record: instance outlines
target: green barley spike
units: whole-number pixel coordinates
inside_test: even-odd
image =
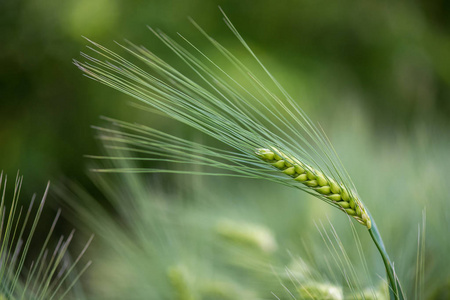
[[[349,193],[346,187],[311,167],[294,158],[287,156],[280,151],[261,148],[256,150],[256,155],[260,158],[285,174],[293,178],[293,180],[298,181],[317,193],[324,198],[324,200],[332,204],[354,218],[360,223],[364,225],[369,229],[371,228],[371,221],[360,200],[354,195],[356,193]]]
[[[168,278],[173,289],[175,299],[180,300],[195,300],[199,299],[194,295],[187,276],[188,275],[186,271],[183,267],[180,266],[170,267],[167,273]]]

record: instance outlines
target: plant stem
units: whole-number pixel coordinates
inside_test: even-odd
[[[385,266],[388,279],[390,299],[393,300],[404,300],[405,298],[399,281],[395,274],[394,267],[393,267],[386,250],[382,239],[375,222],[371,216],[370,217],[372,221],[372,226],[369,230],[370,235],[372,238],[378,250],[382,257]]]

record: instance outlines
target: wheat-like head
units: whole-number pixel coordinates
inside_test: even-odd
[[[130,47],[123,46],[130,53],[150,67],[149,73],[106,48],[93,42],[95,52],[105,57],[106,62],[83,54],[89,60],[84,63],[77,61],[74,63],[90,77],[134,97],[145,104],[137,106],[147,110],[147,105],[212,137],[234,149],[230,151],[186,140],[142,125],[109,119],[116,128],[98,128],[101,138],[109,148],[118,149],[134,160],[167,162],[202,166],[231,171],[233,176],[259,178],[298,188],[344,210],[370,229],[372,223],[356,193],[356,190],[327,137],[309,118],[256,57],[246,43],[228,20],[227,23],[282,95],[274,93],[263,82],[222,46],[199,29],[246,79],[238,81],[186,40],[189,46],[199,53],[200,59],[162,32],[152,31],[201,78],[195,82],[143,47],[139,47],[130,43]],[[293,170],[286,167],[294,161],[303,162],[296,165],[304,167],[305,173],[296,173],[301,184],[271,171],[271,166],[266,161],[285,172]],[[172,171],[151,168],[101,170],[122,172],[184,172],[190,174],[230,175],[230,173],[212,173],[209,169],[200,171]],[[264,162],[254,153],[271,149],[264,153]],[[305,176],[313,178],[300,181]],[[273,149],[280,149],[270,154]]]
[[[256,155],[263,160],[292,178],[296,181],[301,183],[310,188],[326,201],[334,205],[354,218],[360,223],[364,225],[370,230],[371,224],[370,218],[366,212],[362,203],[353,191],[349,190],[343,185],[319,171],[293,157],[290,157],[279,151],[261,148],[256,150]]]
[[[87,62],[74,61],[76,65],[89,77],[133,97],[142,103],[141,108],[166,115],[222,143],[222,147],[210,146],[180,138],[145,126],[114,120],[115,129],[98,128],[100,136],[108,147],[119,150],[126,155],[97,157],[103,159],[128,159],[145,161],[177,163],[190,166],[194,165],[205,168],[194,170],[166,170],[153,167],[128,168],[102,171],[159,173],[163,172],[211,175],[225,175],[268,180],[300,189],[344,211],[369,229],[370,234],[381,254],[388,273],[392,299],[403,299],[400,286],[374,221],[360,200],[351,178],[342,165],[334,149],[322,129],[315,125],[298,104],[264,66],[226,16],[224,18],[226,23],[263,73],[262,79],[224,47],[195,24],[200,31],[223,56],[228,66],[221,66],[181,35],[185,47],[160,31],[151,29],[154,34],[189,67],[193,74],[185,75],[142,46],[131,44],[122,47],[136,59],[144,63],[150,70],[145,70],[101,45],[92,42],[94,52],[104,57],[99,59],[83,54]],[[239,75],[239,79],[230,75],[228,67]],[[225,172],[210,171],[212,168],[225,170]]]

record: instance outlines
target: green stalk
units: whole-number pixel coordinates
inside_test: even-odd
[[[383,260],[385,267],[388,279],[390,299],[393,300],[404,300],[405,298],[399,281],[395,274],[394,268],[390,260],[382,239],[376,224],[374,220],[370,214],[370,212],[368,212],[370,218],[372,222],[372,226],[369,230],[370,235],[376,246]]]

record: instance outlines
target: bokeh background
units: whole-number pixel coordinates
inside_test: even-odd
[[[0,168],[12,176],[19,168],[25,177],[24,194],[42,191],[48,178],[57,184],[66,178],[78,182],[94,195],[99,193],[86,175],[88,160],[83,155],[101,153],[101,148],[89,126],[102,124],[101,115],[158,126],[162,120],[153,118],[129,106],[129,98],[84,77],[71,61],[79,58],[87,43],[84,36],[108,47],[118,49],[112,41],[128,39],[163,55],[168,50],[154,38],[146,26],[159,28],[173,36],[180,32],[206,51],[211,47],[188,21],[189,15],[210,34],[236,53],[245,53],[222,20],[219,4],[259,57],[311,117],[327,129],[343,160],[363,192],[383,199],[388,194],[418,199],[413,206],[419,209],[413,215],[420,221],[420,209],[424,207],[439,207],[441,215],[439,233],[444,240],[449,221],[449,209],[444,198],[446,169],[450,161],[447,155],[450,143],[450,3],[444,0],[399,2],[385,1],[214,1],[187,0],[183,1],[105,0],[5,0],[0,2]],[[401,203],[393,208],[392,218],[398,220]],[[177,129],[179,124],[165,120],[164,127]],[[178,128],[188,135],[188,129]]]
[[[73,178],[82,177],[84,160],[83,155],[95,153],[97,147],[89,126],[99,123],[98,116],[125,117],[130,114],[122,95],[94,83],[84,78],[71,62],[86,45],[85,36],[107,46],[113,46],[113,40],[121,41],[126,38],[136,43],[142,43],[156,51],[165,49],[152,37],[146,25],[161,29],[170,34],[181,33],[194,36],[195,30],[186,17],[191,16],[212,35],[232,48],[238,44],[224,24],[217,5],[222,7],[247,40],[293,96],[300,100],[307,113],[316,114],[318,107],[336,105],[331,116],[342,116],[343,112],[340,108],[342,101],[354,101],[366,114],[365,126],[374,127],[383,135],[395,132],[410,132],[417,124],[426,123],[448,126],[450,109],[450,38],[449,5],[447,1],[415,1],[410,3],[334,1],[230,1],[170,1],[71,0],[65,1],[43,0],[7,1],[0,2],[0,28],[2,37],[0,45],[0,120],[0,164],[5,171],[12,174],[19,168],[26,177],[29,189],[34,190],[48,178],[56,178],[61,174]],[[323,124],[327,116],[320,119]]]

